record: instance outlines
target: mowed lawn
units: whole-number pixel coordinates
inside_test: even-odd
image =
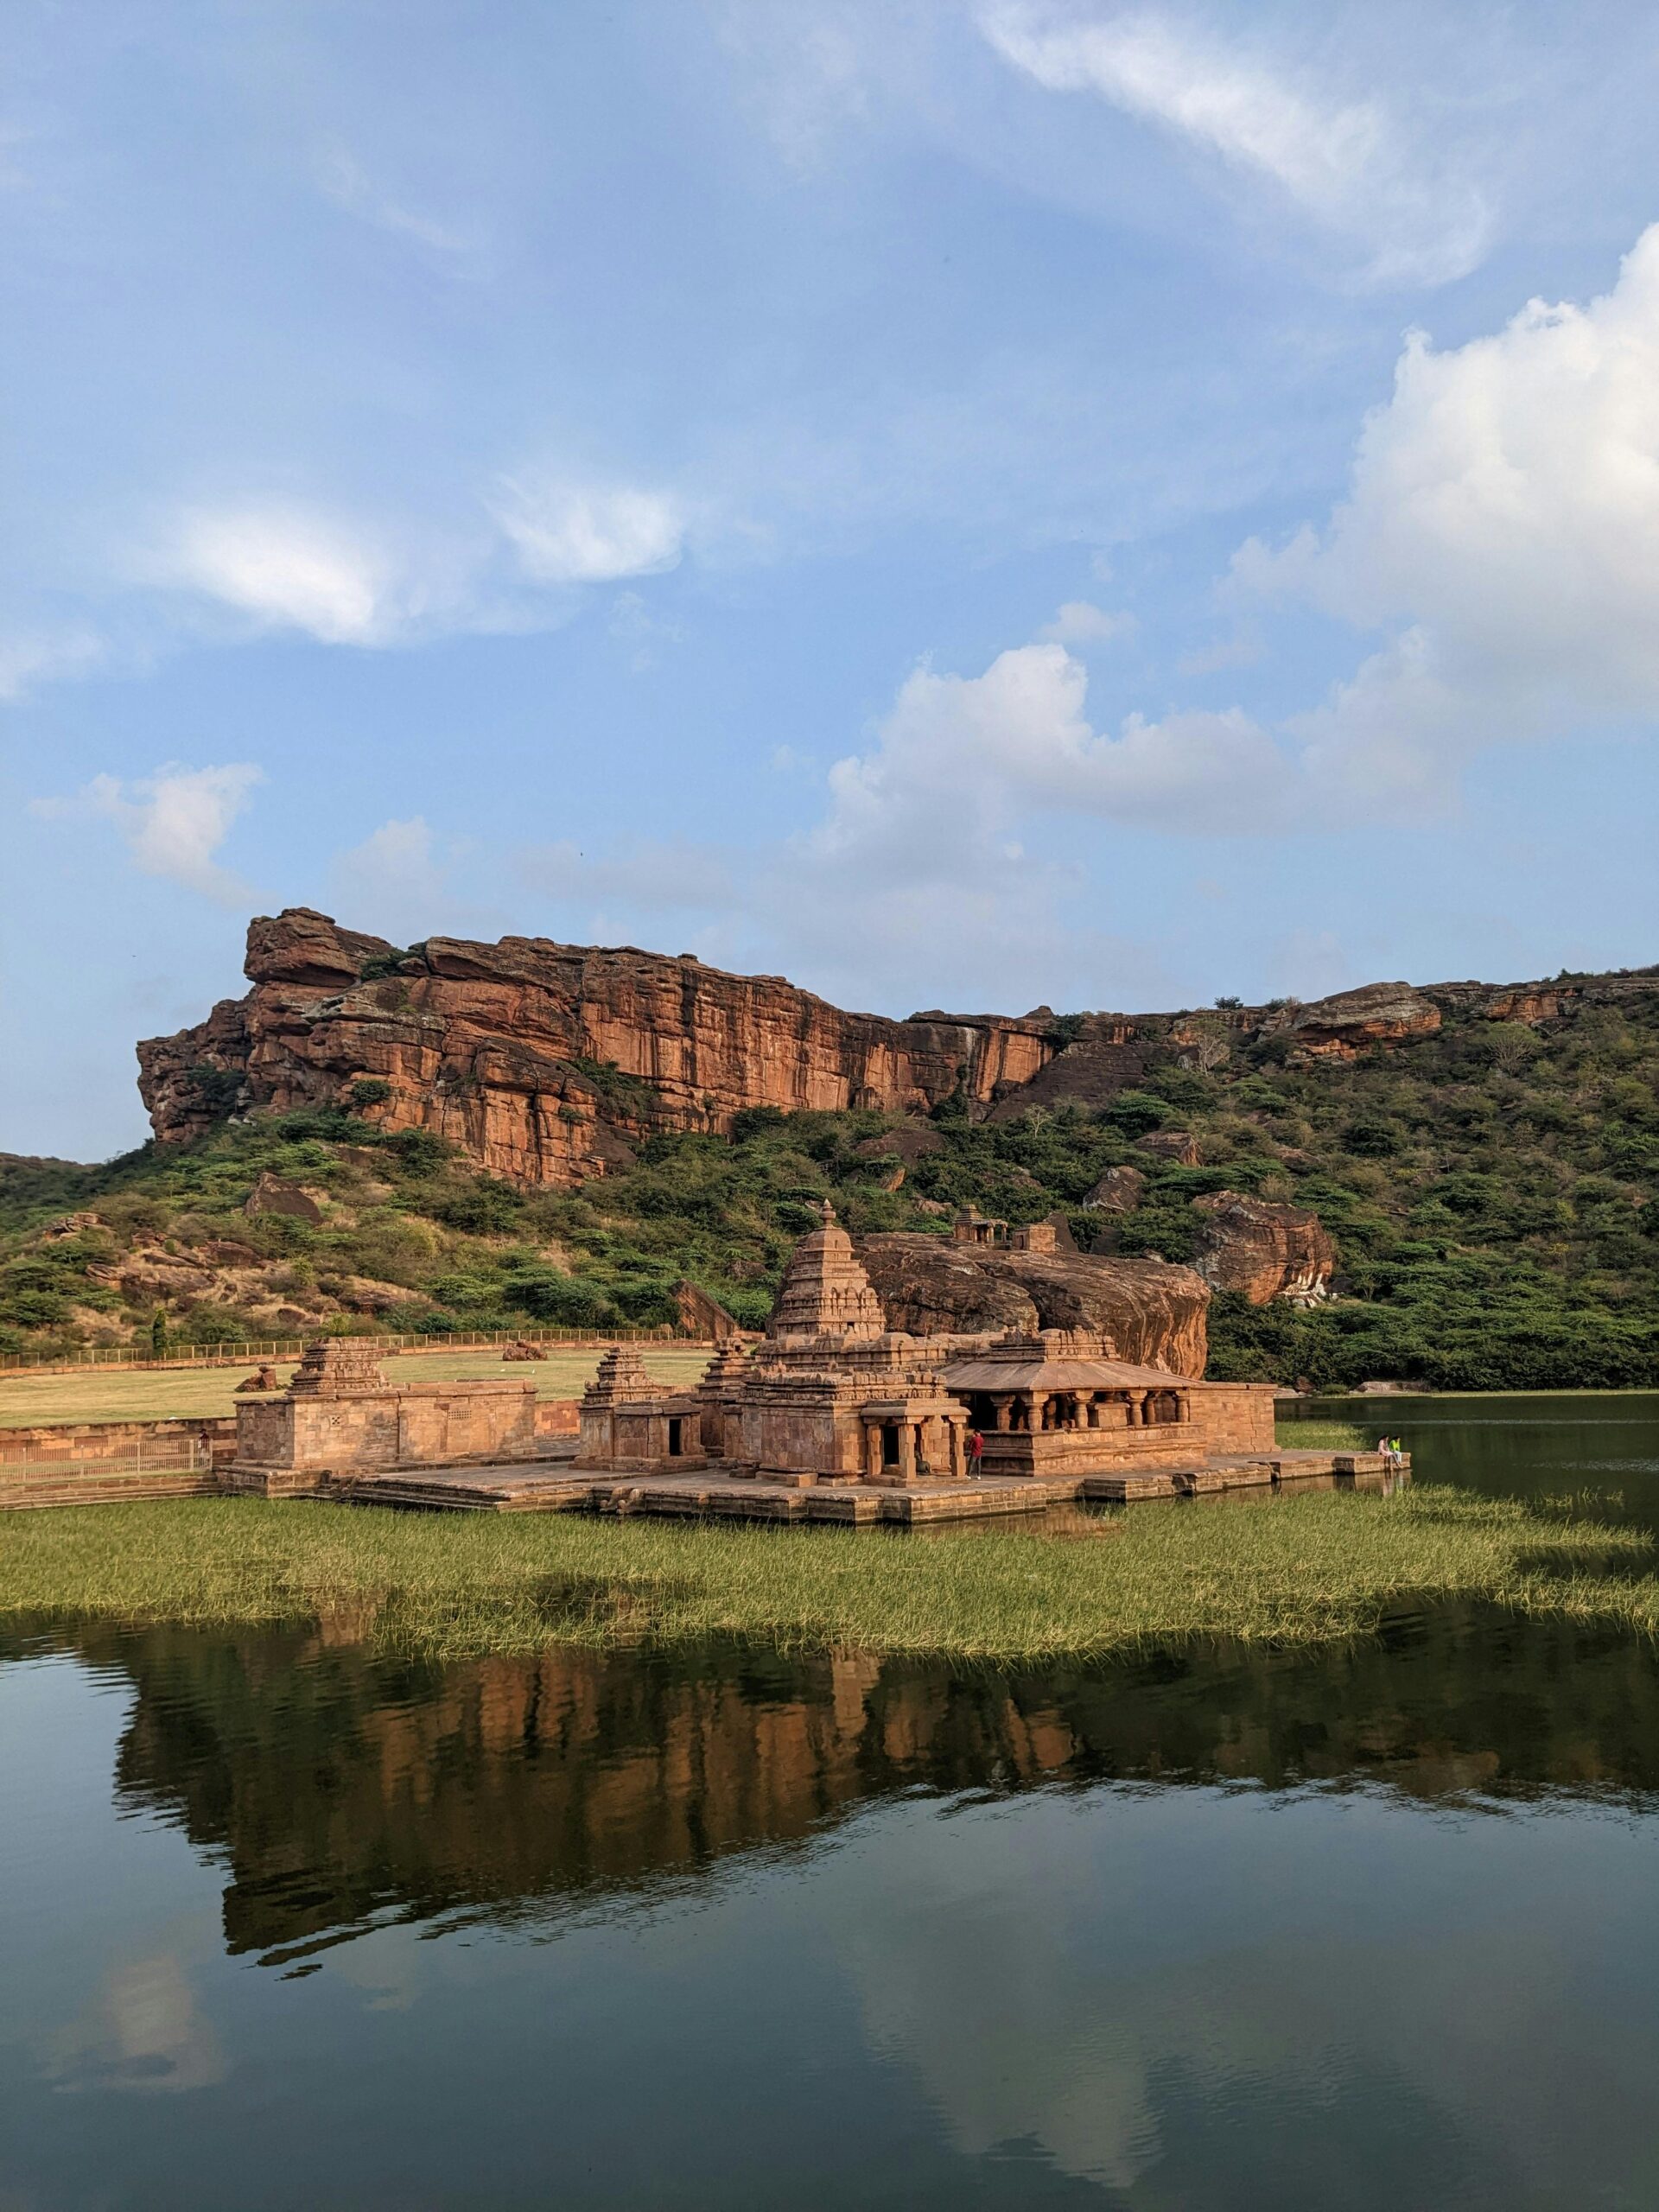
[[[99,1371],[0,1378],[0,1429],[44,1424],[169,1418],[200,1418],[231,1413],[236,1406],[235,1386],[256,1370],[250,1365],[196,1370]],[[499,1378],[533,1379],[543,1399],[577,1396],[595,1370],[601,1353],[596,1350],[551,1351],[541,1363],[506,1363],[498,1351],[387,1354],[381,1363],[389,1381],[401,1383]],[[642,1348],[647,1370],[669,1384],[686,1387],[702,1374],[712,1356],[708,1351],[652,1345]],[[276,1362],[279,1382],[287,1382],[296,1363]]]

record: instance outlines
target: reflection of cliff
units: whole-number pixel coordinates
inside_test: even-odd
[[[138,1692],[118,1777],[124,1796],[180,1821],[194,1841],[226,1853],[226,1936],[232,1950],[292,1953],[381,1918],[474,1910],[492,1918],[587,1906],[702,1873],[733,1852],[794,1843],[883,1794],[919,1785],[943,1791],[1113,1780],[1382,1783],[1408,1793],[1659,1788],[1659,1664],[1637,1641],[1560,1624],[1445,1615],[1413,1622],[1389,1639],[1317,1655],[1199,1652],[1052,1675],[961,1675],[920,1664],[721,1653],[678,1660],[567,1651],[423,1671],[298,1634],[87,1633],[79,1642],[87,1658],[130,1672]]]

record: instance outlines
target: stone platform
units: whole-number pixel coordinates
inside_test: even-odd
[[[1043,1513],[1052,1506],[1080,1503],[1112,1504],[1325,1481],[1338,1485],[1380,1481],[1387,1470],[1381,1453],[1282,1450],[1258,1456],[1220,1457],[1155,1472],[1069,1473],[1063,1477],[982,1477],[880,1486],[857,1482],[812,1482],[794,1475],[741,1474],[714,1467],[672,1473],[602,1473],[575,1469],[569,1461],[399,1471],[325,1482],[314,1495],[335,1502],[413,1510],[652,1515],[685,1519],[823,1523],[852,1527],[920,1525]]]

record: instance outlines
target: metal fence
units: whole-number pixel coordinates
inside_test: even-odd
[[[171,1435],[154,1440],[147,1451],[143,1438],[136,1438],[130,1452],[101,1457],[79,1458],[60,1456],[30,1459],[0,1458],[0,1484],[17,1476],[82,1478],[90,1479],[104,1475],[204,1474],[212,1471],[212,1442],[197,1437]]]
[[[83,1347],[47,1362],[22,1354],[0,1356],[0,1372],[40,1374],[64,1373],[99,1367],[156,1371],[245,1365],[264,1361],[299,1358],[307,1344],[330,1332],[320,1330],[306,1337],[245,1341],[203,1346],[175,1354],[146,1355],[136,1346]],[[372,1345],[379,1351],[416,1351],[433,1353],[493,1348],[522,1342],[547,1349],[598,1349],[617,1342],[697,1344],[702,1341],[670,1325],[621,1326],[603,1332],[557,1327],[534,1331],[459,1332],[440,1335],[355,1332],[341,1340]]]

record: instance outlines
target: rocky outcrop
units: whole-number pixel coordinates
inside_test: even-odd
[[[1206,1068],[1269,1041],[1297,1060],[1349,1059],[1365,1051],[1407,1048],[1452,1020],[1554,1021],[1591,1004],[1621,1003],[1659,990],[1656,969],[1509,986],[1377,984],[1309,1003],[1178,1014],[953,1015],[936,1009],[900,1020],[843,1012],[777,977],[731,976],[692,959],[512,937],[491,945],[437,937],[404,950],[305,908],[252,922],[246,959],[250,994],[220,1002],[200,1025],[139,1046],[140,1084],[157,1137],[171,1141],[200,1135],[229,1113],[349,1104],[387,1131],[425,1128],[457,1143],[480,1167],[524,1184],[574,1184],[629,1160],[635,1141],[654,1130],[727,1132],[743,1109],[871,1109],[914,1117],[871,1153],[912,1166],[927,1147],[926,1115],[951,1100],[978,1118],[1012,1119],[1035,1108],[1100,1109],[1163,1064]],[[1166,1132],[1147,1147],[1175,1157]]]
[[[1203,1219],[1196,1268],[1215,1287],[1241,1294],[1253,1305],[1263,1305],[1278,1297],[1308,1304],[1326,1294],[1336,1261],[1336,1248],[1316,1213],[1294,1205],[1269,1204],[1229,1191],[1196,1198],[1193,1209]]]
[[[891,1328],[915,1334],[968,1333],[995,1330],[1081,1329],[1105,1333],[1117,1358],[1179,1375],[1202,1376],[1206,1358],[1208,1287],[1192,1269],[1152,1261],[1022,1252],[959,1244],[925,1235],[868,1236],[855,1248]]]
[[[1430,997],[1403,982],[1374,984],[1286,1010],[1281,1023],[1300,1053],[1314,1058],[1352,1058],[1372,1046],[1397,1044],[1433,1033],[1441,1027],[1441,1009]]]
[[[945,1141],[938,1129],[927,1123],[913,1123],[881,1133],[865,1140],[854,1147],[855,1156],[870,1160],[894,1160],[908,1166],[943,1148]]]
[[[322,1211],[318,1200],[302,1186],[267,1171],[261,1172],[244,1204],[244,1211],[249,1215],[276,1214],[315,1225],[322,1220]]]
[[[1065,1046],[1027,1082],[996,1097],[987,1117],[994,1122],[1013,1120],[1033,1107],[1054,1108],[1071,1103],[1090,1111],[1108,1106],[1118,1093],[1138,1084],[1147,1071],[1153,1046],[1151,1041],[1108,1041],[1089,1036]]]
[[[953,1095],[987,1103],[1001,1086],[1027,1082],[1055,1051],[1041,1021],[936,1014],[900,1021],[842,1012],[776,977],[738,977],[682,958],[510,938],[493,945],[435,938],[405,952],[302,908],[253,922],[248,936],[249,996],[222,1003],[197,1027],[140,1045],[141,1089],[160,1139],[197,1135],[228,1110],[286,1109],[348,1103],[384,1129],[426,1128],[458,1143],[485,1169],[525,1184],[575,1183],[627,1158],[629,1142],[655,1129],[725,1131],[744,1108],[870,1108],[923,1115]]]

